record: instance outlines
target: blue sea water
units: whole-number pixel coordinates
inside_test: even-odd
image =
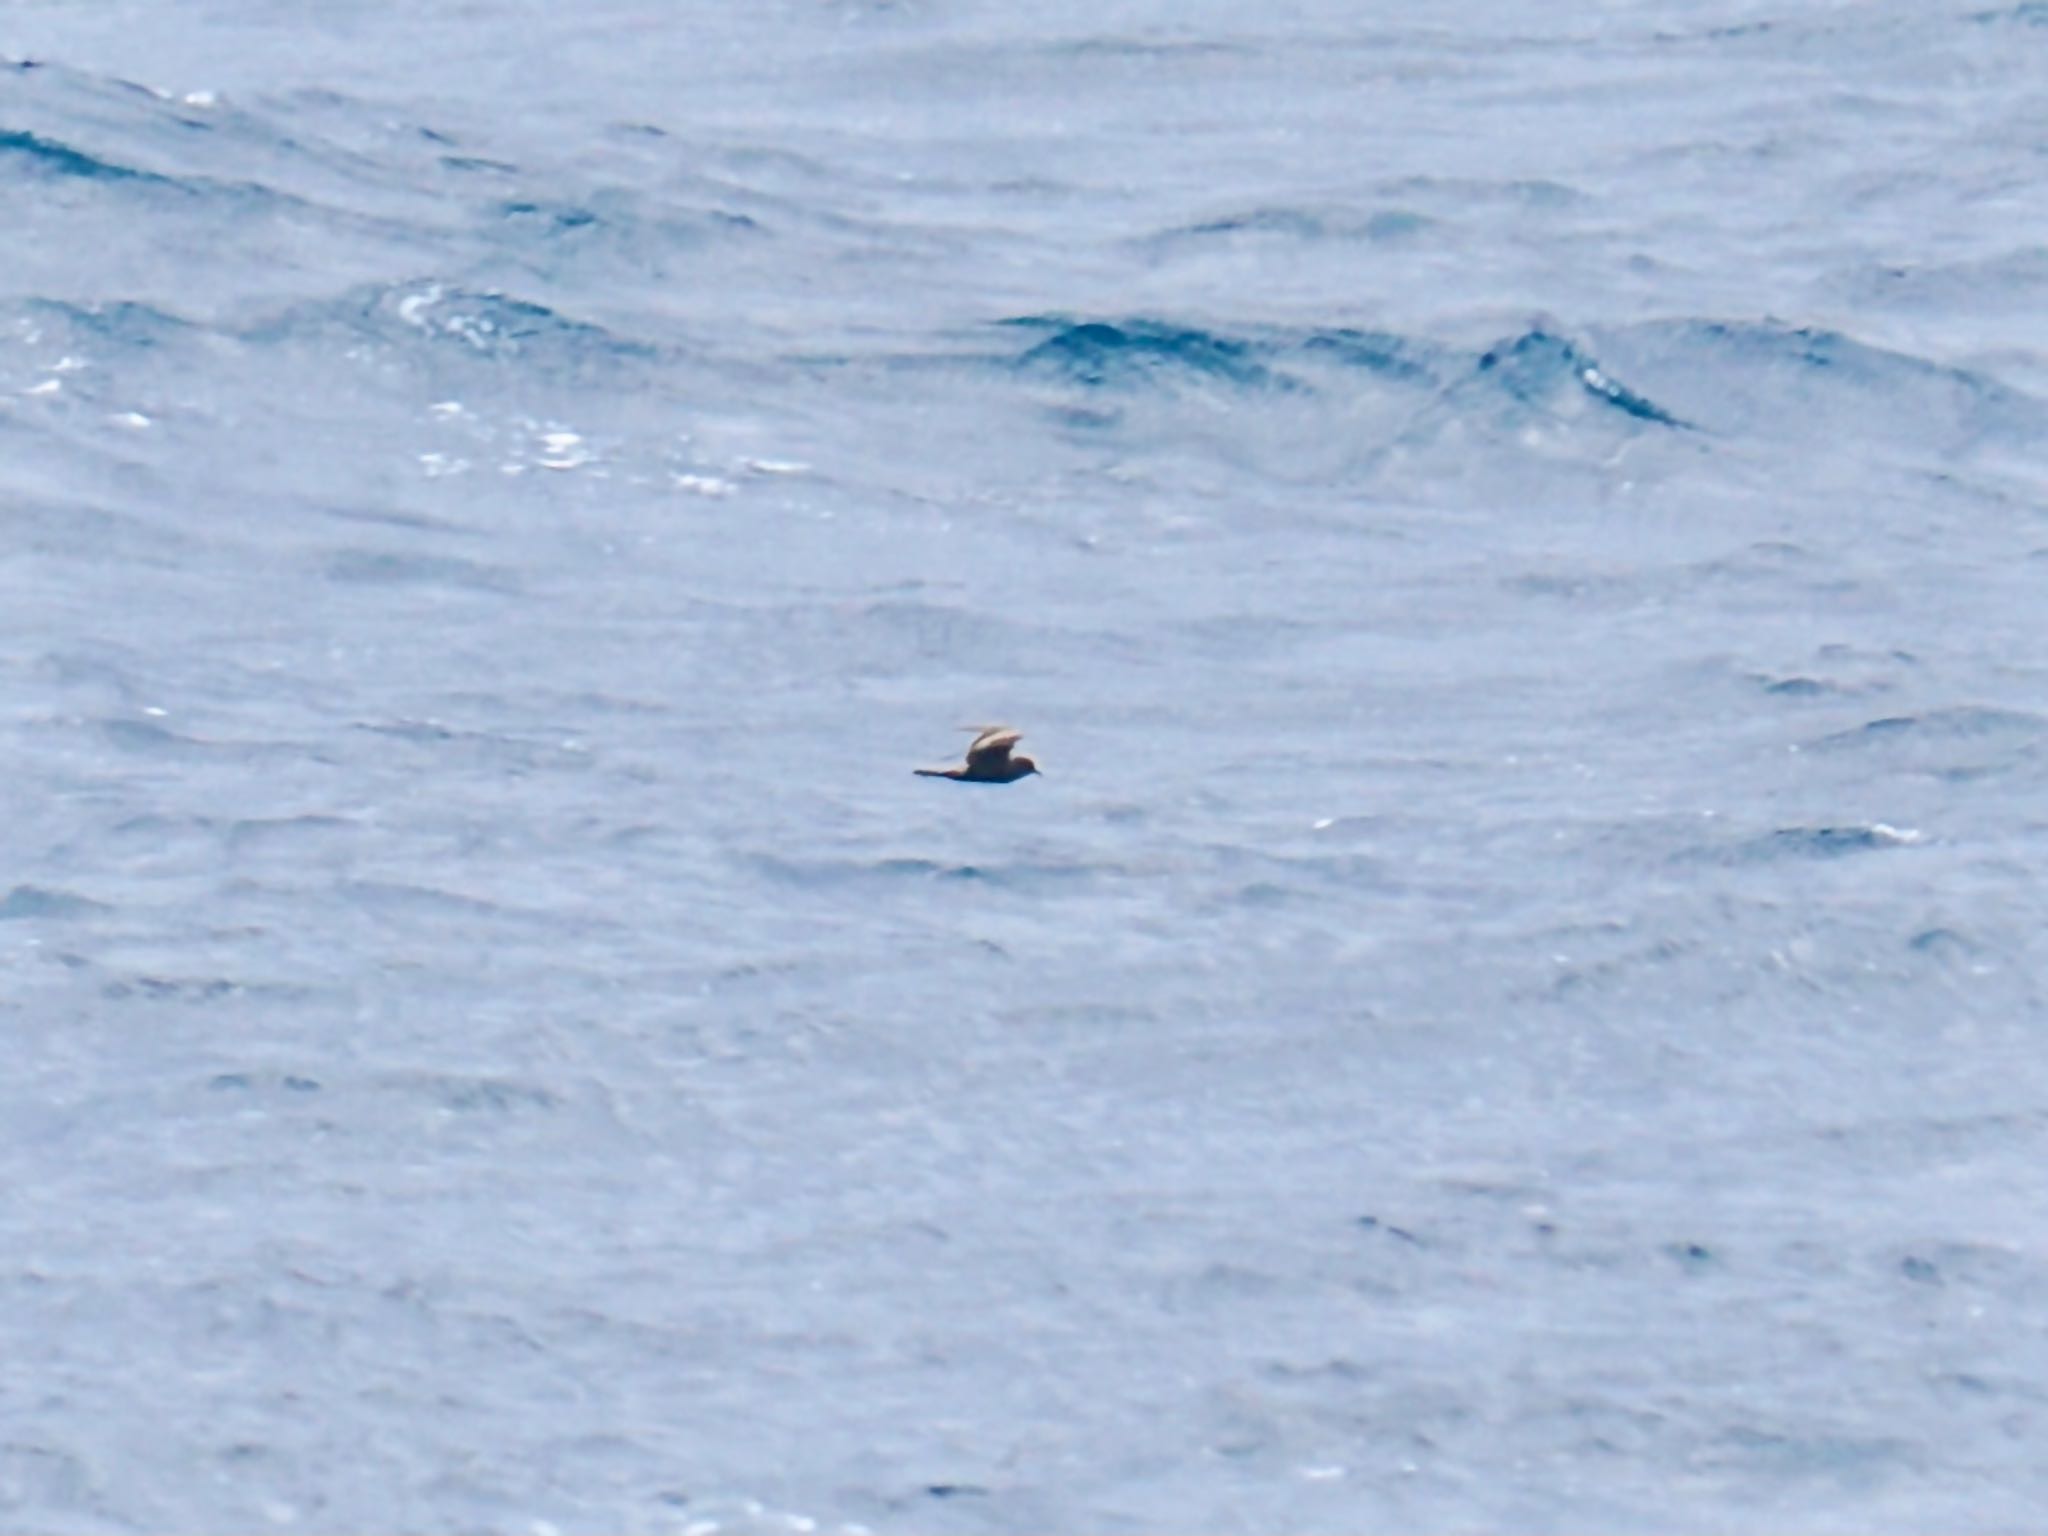
[[[2048,12],[2037,0],[1658,0],[1608,7],[771,0],[761,5],[0,2],[0,614],[0,1525],[19,1530],[794,1531],[2017,1530],[2048,1521],[2048,898],[2048,216],[2038,163]],[[997,790],[913,778],[991,719],[1017,724],[1046,776]]]

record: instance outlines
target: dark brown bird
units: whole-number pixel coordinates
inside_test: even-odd
[[[967,748],[964,766],[945,770],[925,769],[913,770],[918,775],[944,778],[960,782],[985,783],[1010,783],[1040,771],[1030,757],[1012,755],[1012,749],[1022,736],[1020,731],[1001,726],[968,727],[977,732],[976,739]]]

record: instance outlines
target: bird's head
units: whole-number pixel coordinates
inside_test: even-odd
[[[1018,777],[1041,774],[1041,770],[1037,766],[1034,760],[1028,757],[1017,756],[1012,758],[1012,763],[1018,771]]]

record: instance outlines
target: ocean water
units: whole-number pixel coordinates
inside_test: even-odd
[[[0,48],[0,1526],[18,1530],[790,1531],[2021,1530],[2048,1521],[2048,898],[2048,208],[2039,195],[2048,10],[2036,0],[1399,6],[777,0],[758,5],[5,1]],[[1005,789],[915,779],[987,720],[1017,724],[1046,774]]]

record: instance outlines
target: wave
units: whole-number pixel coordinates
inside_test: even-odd
[[[83,304],[54,299],[33,298],[22,302],[15,311],[17,322],[34,341],[68,345],[95,343],[116,353],[146,350],[172,344],[198,334],[202,329],[189,320],[157,306],[130,300]]]
[[[1944,742],[1998,740],[2032,741],[2048,729],[2048,719],[2029,712],[1982,706],[1957,706],[1914,715],[1887,716],[1826,736],[1814,745],[1817,750],[1864,749],[1906,740]]]
[[[1087,390],[1130,391],[1198,382],[1269,393],[1331,394],[1357,388],[1352,376],[1363,373],[1376,382],[1440,396],[1478,389],[1523,406],[1549,408],[1574,395],[1638,422],[1681,430],[1689,424],[1643,392],[1618,380],[1594,358],[1588,346],[1542,324],[1473,352],[1396,334],[1343,327],[1234,333],[1149,319],[1075,320],[1052,316],[1024,316],[1001,323],[1041,335],[1008,363],[1025,376],[1046,377]]]
[[[1016,368],[1027,373],[1049,373],[1089,388],[1131,387],[1176,376],[1211,378],[1248,388],[1298,387],[1269,368],[1260,357],[1272,349],[1259,343],[1196,328],[1142,319],[1120,321],[1065,321],[1044,317],[1020,317],[1003,323],[1048,333],[1016,359]]]
[[[33,172],[86,181],[131,182],[191,190],[185,183],[173,178],[99,157],[58,141],[27,131],[0,131],[0,157],[28,167]]]
[[[399,587],[421,586],[462,589],[503,594],[517,590],[517,584],[508,573],[490,565],[450,556],[394,553],[380,550],[344,549],[331,554],[324,564],[327,579],[345,585]]]
[[[10,307],[20,333],[40,345],[80,353],[108,366],[139,353],[188,348],[216,336],[260,349],[307,344],[328,352],[374,342],[395,352],[465,357],[487,362],[569,372],[647,362],[663,355],[660,348],[497,288],[474,289],[430,279],[361,287],[291,305],[242,323],[202,324],[156,304],[128,301],[79,303],[35,297]]]
[[[1880,823],[1786,827],[1734,844],[1695,849],[1678,856],[1681,862],[1696,861],[1729,865],[1777,862],[1785,860],[1830,860],[1909,847],[1924,842],[1921,833]]]
[[[1982,371],[1866,343],[1837,330],[1776,322],[1690,319],[1655,322],[1599,333],[1603,350],[1612,350],[1626,370],[1650,379],[1653,392],[1703,427],[1722,434],[1812,439],[1817,430],[1865,440],[1961,449],[1989,436],[2033,439],[2048,427],[2048,406]]]
[[[1033,408],[1064,428],[1136,433],[1160,427],[1159,410],[1185,402],[1254,404],[1232,435],[1290,445],[1332,474],[1331,453],[1355,469],[1403,465],[1402,473],[1432,475],[1412,453],[1454,446],[1459,467],[1470,462],[1473,431],[1514,457],[1580,453],[1606,466],[1629,441],[1751,440],[1810,459],[1839,447],[1912,464],[1947,479],[1980,453],[1991,468],[2033,459],[2048,428],[2048,402],[1989,370],[1875,344],[1834,329],[1762,320],[1679,318],[1580,329],[1542,318],[1478,344],[1389,329],[1336,326],[1235,325],[1158,316],[1029,314],[994,322],[998,334],[1022,336],[1018,343],[980,354],[982,365],[1033,386]],[[1636,459],[1636,474],[1656,473],[1654,460]]]
[[[755,869],[772,880],[808,889],[955,882],[997,889],[1024,890],[1072,887],[1118,871],[1090,864],[1008,860],[992,865],[956,863],[909,855],[871,859],[794,859],[759,853],[747,860]]]
[[[648,344],[616,335],[599,324],[566,316],[545,305],[495,289],[470,289],[432,279],[358,289],[339,297],[297,305],[245,333],[252,340],[279,340],[344,330],[402,347],[422,343],[487,359],[564,364],[612,363],[653,358],[659,350]]]
[[[1875,754],[1893,771],[1905,770],[1952,782],[1966,782],[2023,770],[2031,775],[2038,762],[2048,721],[2032,713],[1977,706],[1960,706],[1918,714],[1885,716],[1822,737],[1807,748],[1816,755]]]
[[[2048,28],[2048,0],[2021,0],[2018,4],[1991,8],[1966,14],[1963,20],[1980,25],[2012,24],[2021,26]]]
[[[1637,392],[1611,378],[1585,351],[1570,341],[1547,330],[1535,329],[1480,355],[1475,371],[1494,375],[1505,392],[1530,403],[1541,402],[1559,390],[1573,387],[1635,419],[1673,427],[1686,427],[1686,423]]]
[[[113,910],[106,904],[71,892],[24,884],[13,887],[0,901],[0,921],[46,918],[64,919],[88,916]]]

